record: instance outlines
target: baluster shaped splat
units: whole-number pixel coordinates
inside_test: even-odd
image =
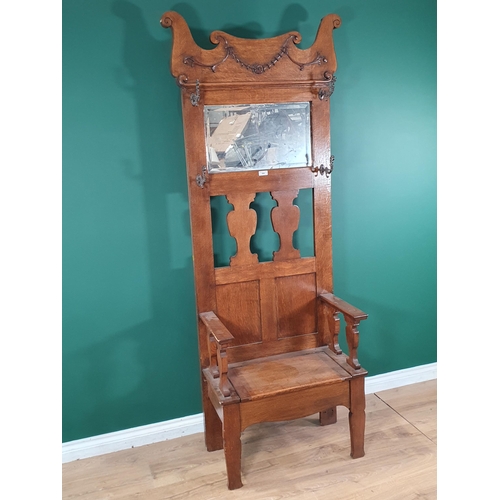
[[[291,191],[275,191],[271,193],[272,198],[277,202],[278,206],[272,209],[271,214],[272,223],[274,231],[279,235],[280,241],[280,247],[278,251],[273,253],[273,261],[280,261],[297,258],[300,258],[300,252],[293,247],[293,234],[298,229],[300,216],[300,210],[297,206],[293,204],[293,200],[298,196],[298,189]]]
[[[361,368],[360,364],[359,364],[357,351],[359,343],[359,332],[357,328],[361,320],[351,318],[344,316],[346,323],[346,333],[347,341],[349,349],[349,357],[346,362],[352,367],[357,370]]]
[[[255,234],[257,225],[257,215],[255,210],[249,208],[250,203],[255,199],[255,193],[238,193],[234,194],[227,194],[226,197],[228,201],[235,209],[227,214],[227,219],[228,229],[230,234],[236,241],[237,252],[230,260],[230,266],[240,265],[253,264],[258,263],[258,255],[250,252],[250,239]]]
[[[339,313],[337,312],[332,313],[334,314],[328,313],[328,321],[331,337],[329,344],[330,349],[337,354],[343,354],[339,344],[340,322]]]

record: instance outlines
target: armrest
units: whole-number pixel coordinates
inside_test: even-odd
[[[357,350],[359,342],[359,331],[356,329],[361,321],[367,319],[368,315],[359,309],[338,298],[331,293],[319,294],[319,299],[325,304],[333,309],[333,318],[329,319],[334,323],[331,327],[331,334],[333,338],[332,342],[333,346],[332,350],[337,354],[343,353],[338,345],[339,322],[338,315],[339,312],[343,314],[346,324],[346,338],[349,350],[349,354],[347,362],[354,370],[359,370],[361,367],[357,358]]]
[[[199,316],[207,328],[209,333],[213,336],[217,343],[221,345],[226,345],[230,343],[234,338],[233,336],[216,315],[213,311],[201,313],[200,312]]]
[[[229,331],[213,311],[200,313],[199,317],[207,329],[207,343],[210,360],[210,364],[209,368],[210,372],[214,378],[219,379],[219,388],[223,395],[227,397],[231,395],[232,386],[228,378],[228,362],[226,349],[234,339],[233,335]]]
[[[325,303],[333,307],[338,311],[347,316],[353,320],[357,320],[358,322],[362,320],[367,319],[368,315],[359,309],[351,305],[330,293],[324,293],[318,297]]]

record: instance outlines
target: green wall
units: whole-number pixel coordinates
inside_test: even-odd
[[[304,6],[284,0],[243,2],[190,0],[181,3],[153,0],[63,0],[63,442],[194,414],[201,412],[197,359],[193,280],[179,90],[169,72],[171,32],[160,27],[159,18],[166,10],[176,10],[185,17],[198,44],[210,49],[209,32],[219,28],[239,36],[268,37],[297,29],[303,36],[302,48],[312,45],[320,19],[329,12],[340,14],[344,24],[334,33],[338,60],[337,83],[332,99],[332,151],[336,158],[332,179],[335,282],[335,293],[369,313],[369,320],[361,325],[360,360],[371,376],[436,361],[436,0],[353,0],[349,2],[310,0]]]

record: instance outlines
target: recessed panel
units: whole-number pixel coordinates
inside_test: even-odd
[[[261,327],[260,300],[259,281],[249,281],[251,282],[235,283],[224,285],[218,285],[216,288],[217,310],[217,315],[222,322],[235,338],[235,341],[230,345],[234,346],[258,342],[262,340]]]
[[[314,273],[305,275],[290,276],[276,279],[277,304],[278,312],[278,336],[281,338],[304,334],[314,333],[317,331],[316,320],[316,275]]]

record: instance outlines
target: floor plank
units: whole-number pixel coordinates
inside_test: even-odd
[[[238,500],[277,499],[331,500],[333,491],[336,499],[371,500],[436,499],[436,457],[437,453],[436,398],[436,382],[430,381],[367,395],[366,456],[360,459],[351,460],[347,415],[346,408],[338,407],[338,422],[333,425],[320,427],[315,416],[282,423],[265,423],[249,427],[242,435],[242,464],[243,488],[233,491],[227,489],[223,451],[208,453],[205,448],[202,433],[69,463],[63,465],[63,500],[144,500],[191,499],[195,500],[226,499]]]
[[[382,400],[407,420],[415,426],[430,439],[437,443],[437,380],[424,382],[390,390],[376,393]]]

